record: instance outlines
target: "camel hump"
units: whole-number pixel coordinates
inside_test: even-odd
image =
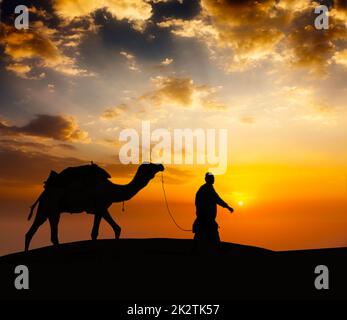
[[[48,178],[45,183],[45,187],[65,187],[73,185],[81,185],[85,186],[92,185],[99,182],[100,183],[107,180],[111,177],[109,173],[105,170],[97,165],[93,163],[93,164],[74,167],[68,167],[58,174],[54,171],[51,172]]]
[[[46,188],[52,186],[54,186],[55,183],[57,178],[59,175],[58,173],[52,170],[50,173],[50,174],[47,179],[44,183],[44,187]]]

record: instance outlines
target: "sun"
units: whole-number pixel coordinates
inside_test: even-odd
[[[238,200],[238,206],[242,207],[243,205],[244,207],[244,201],[240,200],[239,202]]]

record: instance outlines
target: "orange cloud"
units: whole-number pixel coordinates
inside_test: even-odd
[[[274,2],[269,0],[265,1],[229,1],[223,0],[219,1],[207,0],[201,0],[202,14],[193,20],[169,19],[158,24],[162,27],[171,27],[174,33],[180,36],[189,37],[196,37],[206,43],[211,51],[212,57],[223,57],[225,61],[223,62],[224,68],[228,71],[232,71],[243,70],[268,57],[273,55],[274,49],[284,36],[279,28],[286,22],[287,16],[281,11],[274,11]],[[231,50],[232,54],[228,51]]]
[[[49,19],[53,17],[48,13],[48,12],[43,9],[39,8],[37,8],[34,6],[33,6],[29,8],[29,12],[32,14],[37,15],[35,16],[45,19]]]
[[[129,70],[134,71],[140,71],[137,65],[136,61],[135,56],[127,52],[123,51],[121,51],[120,54],[126,58],[128,64]]]
[[[57,30],[46,27],[40,20],[32,23],[30,30],[18,30],[11,26],[3,24],[0,25],[0,44],[4,45],[4,51],[11,59],[17,63],[25,61],[27,67],[32,68],[32,67],[29,63],[33,64],[33,59],[38,59],[38,67],[50,68],[67,75],[88,75],[88,72],[77,67],[74,59],[65,55],[59,47],[59,38],[60,36]],[[20,68],[18,64],[17,65],[10,64],[8,70],[15,72],[19,75],[23,75],[24,67]]]
[[[125,109],[129,112],[131,112],[133,105],[136,105],[136,112],[139,113],[139,105],[146,106],[150,108],[155,107],[175,106],[187,108],[199,108],[201,107],[207,110],[216,109],[225,109],[226,105],[220,101],[218,99],[216,95],[221,88],[197,84],[190,78],[166,77],[162,76],[158,76],[151,79],[152,84],[154,88],[133,99],[133,103],[122,104],[114,108],[109,108],[104,111],[100,117],[103,120],[112,120],[118,118],[123,113]]]
[[[90,160],[85,160],[81,158],[71,157],[60,157],[49,154],[50,148],[42,149],[40,144],[36,146],[40,150],[32,151],[24,150],[21,148],[17,148],[17,144],[9,142],[0,146],[0,187],[8,188],[9,185],[16,187],[26,185],[30,186],[35,185],[41,185],[48,176],[51,169],[59,172],[68,167],[88,164]],[[117,163],[96,163],[107,171],[116,180],[122,178],[130,179],[136,172],[138,165],[124,165]],[[193,173],[188,170],[171,167],[167,167],[165,171],[165,183],[172,184],[182,183],[183,180],[194,177]]]
[[[6,70],[10,71],[16,74],[18,77],[25,78],[25,79],[28,78],[28,74],[31,70],[32,69],[30,66],[18,63],[13,63],[6,66]]]
[[[63,19],[70,20],[77,18],[86,17],[97,10],[105,8],[118,20],[127,20],[132,24],[133,28],[139,31],[143,30],[147,21],[152,15],[152,8],[148,1],[142,0],[54,0],[53,7],[56,13]]]
[[[337,19],[341,20],[341,22],[344,22],[347,28],[347,5],[345,0],[335,0],[334,3],[334,5],[331,10],[329,16],[331,16]]]
[[[167,66],[171,64],[173,61],[173,59],[169,58],[165,58],[160,64],[163,66]]]
[[[347,68],[347,49],[340,51],[335,53],[333,57],[334,62],[341,65]]]
[[[329,28],[326,30],[317,30],[312,23],[316,17],[311,9],[307,9],[299,13],[293,21],[290,32],[287,37],[287,55],[291,63],[297,66],[308,68],[310,71],[318,74],[326,72],[326,68],[333,62],[339,63],[343,60],[335,57],[341,57],[342,49],[339,42],[347,44],[347,30],[343,22],[330,16],[329,20]]]
[[[45,27],[42,22],[36,22],[31,30],[26,32],[17,30],[11,26],[3,25],[2,26],[4,30],[1,41],[5,46],[5,53],[13,58],[14,60],[19,61],[30,58],[38,57],[50,63],[56,63],[62,58],[56,44],[52,41],[52,37],[56,32],[56,30]]]
[[[148,99],[156,105],[161,105],[165,103],[172,103],[183,106],[189,106],[192,104],[194,91],[196,88],[192,79],[186,78],[165,77],[157,76],[158,77],[151,79],[156,88],[153,92],[147,93],[142,97]]]
[[[254,117],[248,116],[244,116],[240,118],[240,120],[242,123],[249,124],[253,124],[255,121]]]
[[[5,135],[11,136],[12,135],[25,135],[49,138],[62,141],[71,141],[88,142],[88,134],[84,131],[79,128],[75,121],[72,117],[61,116],[43,115],[38,115],[35,119],[31,120],[27,125],[20,127],[14,126],[10,126],[0,121],[0,131]]]
[[[142,95],[139,100],[144,99],[157,106],[162,106],[166,104],[173,104],[182,107],[186,107],[201,106],[208,109],[217,109],[224,108],[224,105],[215,98],[215,95],[219,88],[205,85],[201,85],[195,84],[193,80],[189,78],[166,77],[160,76],[151,79],[155,89]]]
[[[125,104],[121,104],[121,105],[112,108],[108,108],[104,111],[100,117],[101,120],[111,120],[119,117],[123,113],[127,106]]]
[[[283,62],[306,68],[313,72],[324,70],[331,62],[344,63],[338,57],[334,59],[335,53],[341,51],[346,44],[347,39],[346,20],[346,8],[340,5],[336,6],[332,11],[330,18],[330,25],[328,30],[317,30],[313,27],[315,18],[314,9],[319,3],[309,0],[283,0],[275,1],[271,0],[257,1],[253,0],[237,1],[222,0],[218,1],[210,0],[201,0],[202,13],[197,17],[191,20],[173,19],[167,19],[157,24],[161,27],[171,29],[172,33],[182,37],[194,37],[204,42],[210,50],[211,55],[227,72],[234,71],[242,71],[248,68],[253,67],[264,61]]]

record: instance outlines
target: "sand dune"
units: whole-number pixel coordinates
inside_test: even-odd
[[[347,267],[346,258],[347,248],[277,252],[259,248],[223,242],[223,254],[218,256],[201,256],[191,255],[193,240],[163,239],[121,239],[77,242],[60,245],[59,247],[48,247],[0,257],[0,299],[7,299],[108,299],[125,300],[144,299],[148,300],[191,299],[229,300],[241,299],[347,299]],[[20,264],[29,266],[29,290],[16,290],[13,285],[15,277],[14,268]],[[322,264],[328,266],[330,275],[329,290],[317,290],[314,285],[316,275],[314,271],[315,267]]]

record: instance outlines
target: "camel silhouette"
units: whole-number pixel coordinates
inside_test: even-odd
[[[48,219],[51,227],[51,242],[55,245],[59,245],[58,234],[58,226],[61,213],[65,212],[70,213],[80,213],[85,212],[94,214],[94,221],[91,236],[92,240],[96,240],[98,235],[99,227],[102,218],[109,223],[115,233],[115,239],[119,238],[121,230],[120,226],[114,221],[109,212],[108,209],[113,203],[127,201],[133,197],[151,181],[158,172],[165,170],[162,164],[145,163],[140,165],[134,177],[130,183],[123,185],[114,184],[109,180],[110,176],[105,170],[92,163],[91,165],[67,168],[59,174],[53,171],[45,183],[45,189],[33,205],[30,213],[28,219],[30,219],[37,204],[39,204],[34,222],[25,236],[25,252],[29,249],[30,242],[40,226]]]

